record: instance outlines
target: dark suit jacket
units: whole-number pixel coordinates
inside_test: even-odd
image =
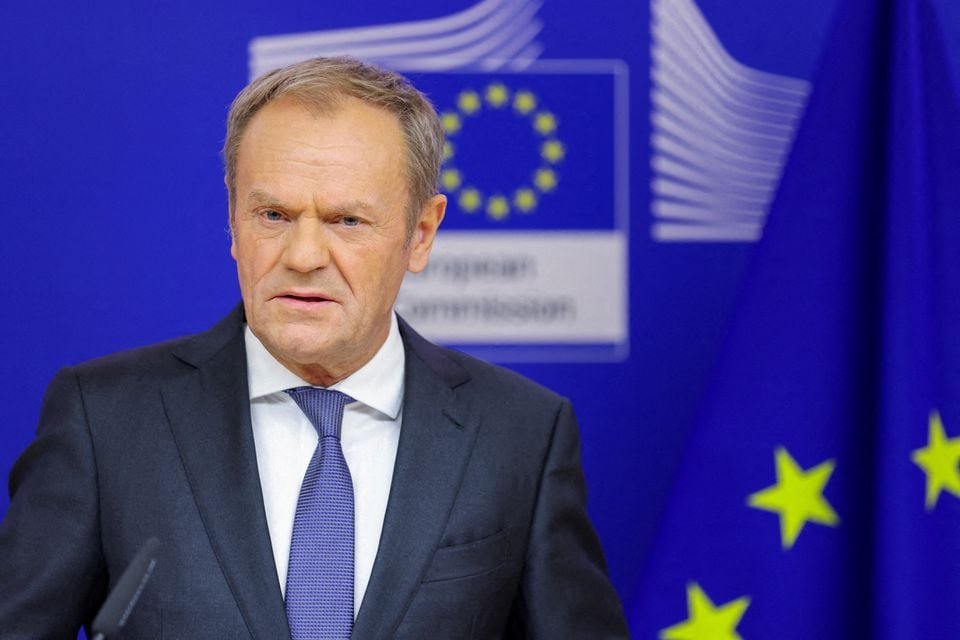
[[[37,439],[15,464],[10,480],[12,502],[0,529],[0,637],[8,639],[74,638],[79,625],[89,622],[137,549],[152,535],[162,541],[158,567],[123,633],[124,638],[284,640],[290,638],[269,540],[250,422],[242,312],[239,308],[206,333],[100,359],[59,372],[46,392]],[[607,579],[600,547],[587,517],[576,424],[569,402],[511,372],[430,344],[401,322],[407,366],[403,421],[393,481],[377,557],[352,637],[360,639],[627,638],[618,599]]]

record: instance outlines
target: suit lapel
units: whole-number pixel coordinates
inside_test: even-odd
[[[440,540],[476,435],[476,425],[467,408],[457,398],[453,388],[467,380],[466,373],[439,349],[425,341],[401,322],[406,348],[405,392],[401,433],[389,500],[377,555],[368,587],[351,637],[364,640],[392,638],[412,598]]]
[[[250,419],[242,320],[238,311],[212,330],[187,343],[177,356],[196,368],[168,384],[163,391],[165,406],[177,446],[210,542],[252,637],[258,640],[290,639],[271,548],[263,502]]]

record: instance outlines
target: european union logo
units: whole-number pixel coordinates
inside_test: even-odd
[[[440,189],[449,196],[447,228],[476,229],[609,229],[616,227],[615,181],[615,95],[617,78],[611,67],[584,74],[575,62],[567,68],[540,60],[521,72],[416,74],[412,80],[426,92],[439,110],[446,137]]]
[[[521,215],[532,214],[537,208],[541,198],[556,191],[559,181],[558,168],[566,156],[566,148],[560,137],[557,116],[542,104],[537,93],[525,88],[515,89],[498,80],[490,82],[480,91],[470,88],[462,90],[456,97],[456,108],[443,111],[441,117],[446,136],[444,151],[444,165],[440,177],[441,188],[452,196],[456,207],[463,213],[472,214],[484,211],[491,220],[502,221],[514,213]],[[528,164],[526,178],[511,184],[482,188],[458,167],[457,148],[463,146],[467,157],[484,155],[482,148],[490,136],[479,135],[485,131],[512,142],[511,156],[522,155]],[[471,125],[478,130],[472,138],[468,135]],[[492,151],[487,156],[507,155],[503,152]],[[504,183],[502,178],[494,183]]]

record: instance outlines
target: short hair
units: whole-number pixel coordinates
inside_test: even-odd
[[[397,118],[406,142],[408,200],[406,208],[408,238],[412,235],[421,210],[428,200],[436,194],[444,140],[443,128],[432,103],[402,75],[347,57],[319,57],[296,63],[267,73],[254,80],[237,95],[230,107],[223,153],[226,183],[230,200],[231,227],[236,194],[235,189],[237,156],[245,130],[257,112],[271,102],[284,97],[291,97],[322,113],[335,113],[344,97],[352,97],[391,113]]]

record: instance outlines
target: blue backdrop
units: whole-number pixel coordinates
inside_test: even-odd
[[[376,0],[318,4],[301,0],[153,3],[106,1],[93,4],[43,0],[0,5],[0,100],[0,188],[4,224],[0,236],[0,354],[0,402],[8,410],[0,436],[0,471],[4,476],[34,431],[43,389],[57,368],[110,352],[206,329],[240,299],[226,229],[226,201],[219,155],[227,106],[251,73],[250,42],[259,37],[430,19],[466,10],[473,3],[427,0],[413,5]],[[599,362],[508,362],[509,366],[572,398],[580,418],[592,515],[604,543],[613,580],[634,620],[635,632],[680,620],[642,621],[637,606],[645,563],[686,442],[717,359],[767,205],[762,185],[729,196],[736,205],[755,196],[753,214],[740,216],[702,205],[673,208],[673,218],[658,214],[657,199],[677,205],[715,191],[703,186],[692,195],[670,195],[677,169],[650,163],[663,149],[656,135],[674,126],[695,128],[697,119],[670,102],[660,108],[665,120],[654,118],[658,87],[672,96],[671,69],[687,69],[720,50],[728,54],[726,65],[763,86],[802,87],[829,61],[820,58],[840,0],[744,0],[733,4],[720,0],[587,3],[553,0],[504,2],[530,11],[535,34],[524,55],[541,60],[619,60],[628,71],[628,230],[629,352],[625,357]],[[955,87],[960,58],[960,5],[949,0],[934,3],[936,22],[943,31]],[[651,36],[652,25],[668,23],[671,10],[702,17],[708,29],[696,43],[668,33]],[[575,116],[562,123],[571,147],[589,148],[592,126],[609,138],[612,124],[592,120],[586,107],[581,122]],[[611,210],[585,207],[578,220],[560,219],[551,225],[585,228],[610,224]],[[682,237],[658,236],[656,223],[681,220]],[[451,228],[483,227],[483,223],[450,218]],[[574,86],[563,99],[576,107],[579,99]],[[588,85],[580,98],[588,105],[594,90]],[[712,157],[694,141],[687,150]],[[763,132],[752,124],[744,143]],[[609,194],[594,197],[588,190],[585,202],[603,201]],[[795,104],[806,105],[804,91],[796,91]],[[774,124],[792,132],[787,116]],[[768,172],[778,180],[779,164],[772,162]],[[667,53],[657,59],[655,37]],[[571,160],[570,172],[586,170]],[[758,145],[775,156],[777,147]]]

